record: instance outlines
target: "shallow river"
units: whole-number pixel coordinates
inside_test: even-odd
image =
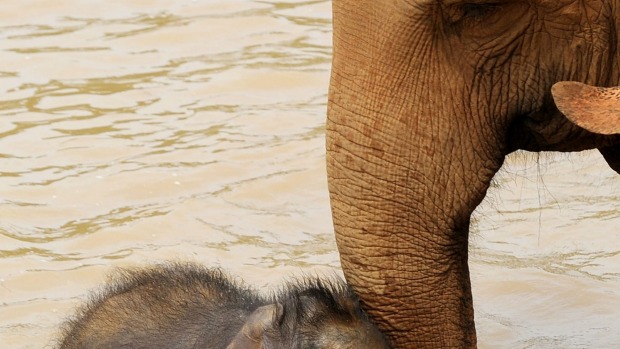
[[[94,1],[62,0],[51,2],[5,2],[0,13],[0,327],[0,348],[51,348],[58,325],[95,285],[100,284],[113,267],[169,260],[190,260],[227,269],[258,287],[277,285],[287,274],[340,272],[331,223],[324,167],[324,123],[331,48],[330,1],[172,0]],[[476,216],[471,242],[471,266],[480,348],[617,348],[620,338],[620,232],[619,223],[620,181],[596,153],[572,155],[512,155]]]

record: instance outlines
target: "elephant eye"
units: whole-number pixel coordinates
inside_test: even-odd
[[[453,5],[448,11],[450,20],[454,24],[458,23],[463,24],[465,23],[472,24],[483,19],[499,10],[501,8],[501,4],[497,2],[468,2]]]
[[[460,11],[461,19],[465,19],[474,20],[481,19],[486,16],[495,11],[501,6],[496,3],[467,3],[469,4],[464,4],[460,6]]]

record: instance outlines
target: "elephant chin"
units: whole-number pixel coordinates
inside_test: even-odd
[[[616,145],[608,147],[603,147],[599,148],[600,152],[611,168],[619,174],[620,174],[620,145]]]
[[[555,151],[568,152],[592,149],[598,149],[612,169],[620,174],[620,87],[605,88],[592,86],[576,82],[565,81],[554,84],[551,90],[554,101],[548,100],[543,109],[524,115],[516,117],[509,128],[507,136],[508,149],[512,152],[517,150],[536,151]]]
[[[509,152],[520,150],[536,152],[547,151],[573,152],[594,149],[598,149],[611,168],[620,175],[620,135],[604,135],[591,132],[573,123],[561,113],[557,111],[553,113],[537,113],[516,118],[508,130],[507,141]]]
[[[520,150],[535,152],[546,151],[554,151],[565,152],[580,151],[612,145],[611,138],[614,137],[599,135],[591,132],[573,123],[560,112],[552,104],[550,107],[528,114],[515,117],[508,129],[507,136],[507,147],[509,152]]]

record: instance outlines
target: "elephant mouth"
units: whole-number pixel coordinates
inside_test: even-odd
[[[620,135],[604,135],[596,134],[586,130],[575,124],[568,119],[554,105],[537,111],[518,115],[514,117],[508,128],[506,138],[508,151],[513,152],[519,150],[523,150],[535,152],[546,151],[572,152],[598,148],[609,147],[620,143]]]

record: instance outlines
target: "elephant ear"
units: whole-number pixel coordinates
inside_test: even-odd
[[[557,107],[567,118],[577,125],[591,132],[605,135],[620,134],[620,87],[612,87],[608,88],[596,87],[577,82],[568,81],[565,81],[554,84],[551,91]]]
[[[236,335],[226,349],[262,349],[264,343],[265,333],[273,329],[276,322],[276,317],[279,312],[281,305],[277,304],[270,304],[258,308],[249,316],[241,329]]]
[[[605,135],[620,134],[620,87],[613,87],[605,88],[592,86],[577,82],[571,82],[565,81],[556,83],[552,88],[552,94],[558,109],[570,120],[577,125],[591,132]],[[599,150],[611,168],[620,174],[620,144],[616,144],[607,147],[599,148]]]

